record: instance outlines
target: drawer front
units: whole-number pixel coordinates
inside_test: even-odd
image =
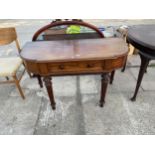
[[[110,72],[115,69],[123,67],[124,62],[125,58],[125,56],[121,57],[113,59],[102,60],[90,61],[92,60],[86,61],[72,62],[52,63],[48,63],[47,62],[46,67],[43,68],[42,73],[45,74],[45,70],[46,70],[46,74],[55,75],[63,75],[78,74],[95,73]]]
[[[123,66],[124,64],[125,57],[121,58],[118,58],[114,61],[112,61],[112,66],[115,68],[119,68]]]
[[[122,56],[124,57],[120,57],[115,59],[110,59],[105,61],[105,69],[108,70],[112,70],[123,67],[126,56]]]
[[[39,73],[38,67],[36,63],[25,61],[24,60],[24,64],[27,70],[28,71],[33,73],[37,73],[35,74]]]
[[[72,62],[66,63],[68,62],[61,63],[57,63],[49,64],[48,67],[48,71],[54,73],[63,73],[67,72],[66,73],[70,72],[73,73],[71,72],[75,73],[78,72],[76,73],[81,72],[93,72],[102,71],[104,67],[104,61],[96,61],[90,62],[92,61],[87,61],[85,62]]]

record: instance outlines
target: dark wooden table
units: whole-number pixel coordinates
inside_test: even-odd
[[[128,52],[128,48],[126,44],[122,39],[116,38],[108,38],[106,39],[85,39],[73,40],[53,41],[29,42],[24,46],[21,52],[21,56],[23,59],[26,67],[29,72],[39,75],[43,77],[44,81],[51,103],[52,108],[55,109],[56,104],[54,98],[52,87],[51,76],[77,75],[86,74],[102,74],[101,95],[100,104],[101,108],[104,105],[106,92],[109,79],[109,73],[115,69],[121,68],[124,64]]]
[[[155,25],[142,25],[140,26],[136,26],[129,28],[127,36],[127,41],[132,44],[135,48],[139,49],[139,53],[141,60],[141,64],[138,77],[136,88],[133,97],[130,99],[135,102],[137,94],[143,78],[143,76],[145,72],[150,61],[151,60],[155,59]]]

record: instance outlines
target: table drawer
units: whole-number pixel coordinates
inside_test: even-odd
[[[118,58],[114,61],[112,61],[112,67],[117,68],[119,68],[124,65],[124,63],[125,57],[121,58],[123,57],[119,58]]]
[[[110,70],[111,70],[123,67],[125,58],[125,56],[121,57],[120,57],[113,59],[109,59],[105,61],[105,66],[104,64],[105,68],[105,69]]]
[[[93,62],[88,61],[84,62],[71,62],[67,63],[69,62],[59,63],[49,64],[48,66],[48,70],[51,72],[61,72],[59,73],[63,72],[61,73],[66,72],[81,72],[79,71],[83,72],[86,71],[84,72],[98,71],[102,71],[104,67],[104,62],[102,61],[95,61]]]

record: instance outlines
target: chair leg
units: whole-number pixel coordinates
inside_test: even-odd
[[[114,79],[115,71],[115,70],[111,72],[110,79],[110,84],[112,84]]]
[[[20,94],[23,99],[25,99],[25,97],[21,88],[18,80],[15,74],[13,77],[13,78],[15,82],[16,86],[17,87]]]

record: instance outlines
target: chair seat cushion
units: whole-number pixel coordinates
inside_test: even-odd
[[[22,59],[19,57],[10,57],[8,58],[0,58],[0,76],[11,76],[15,75],[15,74],[22,63]]]

